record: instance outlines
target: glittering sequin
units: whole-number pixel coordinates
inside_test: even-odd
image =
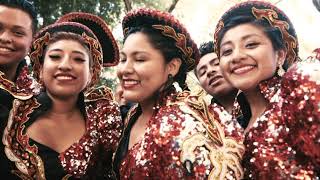
[[[120,179],[206,179],[210,178],[234,179],[242,177],[242,168],[240,164],[241,157],[244,151],[244,146],[234,138],[225,132],[223,126],[220,125],[219,115],[211,114],[206,105],[196,96],[191,95],[188,91],[183,93],[171,94],[164,98],[165,102],[157,111],[148,122],[146,132],[141,140],[130,149],[122,161],[120,168]],[[128,119],[133,118],[134,113],[129,113]],[[135,108],[130,111],[135,112]]]
[[[86,120],[86,132],[80,139],[66,150],[58,155],[66,177],[74,177],[84,179],[93,179],[97,174],[106,178],[111,174],[111,169],[107,169],[107,167],[100,169],[95,168],[100,164],[111,164],[111,160],[112,154],[115,150],[121,134],[122,123],[118,106],[111,98],[113,96],[109,94],[97,93],[101,96],[94,96],[95,100],[85,100]],[[11,170],[18,175],[27,179],[44,179],[47,170],[41,158],[42,154],[38,154],[38,148],[36,144],[29,146],[29,138],[27,134],[25,134],[25,128],[30,119],[28,115],[38,108],[39,104],[35,97],[27,100],[15,100],[14,106],[9,118],[9,120],[2,139],[6,149],[6,155],[11,161],[16,162],[16,169]]]
[[[320,80],[315,74],[320,68],[320,63],[310,63],[301,62],[294,65],[290,69],[282,78],[274,77],[261,83],[260,90],[268,101],[269,105],[263,115],[258,118],[253,127],[247,133],[245,139],[246,151],[244,155],[243,164],[245,171],[245,178],[258,179],[316,179],[319,177],[320,157],[320,111],[319,107],[320,97]]]

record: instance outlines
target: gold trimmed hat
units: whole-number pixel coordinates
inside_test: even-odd
[[[130,28],[137,27],[146,26],[160,31],[166,37],[174,39],[176,43],[176,47],[181,50],[184,57],[182,58],[183,62],[187,65],[187,70],[190,71],[195,67],[199,60],[199,51],[195,42],[191,38],[185,27],[172,15],[170,13],[145,8],[134,10],[126,15],[123,19],[122,23],[123,33],[126,37]]]
[[[103,61],[102,65],[105,67],[108,67],[117,65],[119,61],[119,49],[116,40],[115,40],[113,35],[107,24],[104,20],[97,16],[89,13],[79,12],[73,12],[65,15],[59,18],[56,22],[56,23],[67,22],[76,22],[84,25],[88,27],[96,36],[101,45],[103,52]]]
[[[44,52],[53,34],[60,32],[68,32],[80,35],[88,46],[93,58],[93,73],[91,82],[89,88],[96,84],[99,80],[100,73],[103,65],[109,66],[117,64],[119,59],[119,54],[118,47],[107,25],[100,17],[86,13],[71,13],[72,17],[78,16],[79,22],[66,21],[60,20],[55,23],[48,26],[42,29],[38,32],[32,45],[30,55],[31,63],[33,67],[34,76],[39,82],[39,77],[41,65],[43,62]],[[106,60],[104,58],[105,53],[107,58],[110,58]],[[100,41],[107,41],[101,44]],[[67,13],[66,17],[70,17]]]
[[[297,37],[296,32],[290,20],[285,13],[275,6],[270,3],[261,1],[248,1],[241,3],[237,4],[224,13],[218,22],[214,34],[214,39],[216,46],[215,52],[219,55],[219,47],[222,38],[225,32],[224,30],[227,25],[236,17],[241,17],[252,18],[264,21],[270,24],[270,26],[277,28],[280,31],[282,40],[285,42],[285,47],[287,50],[287,55],[286,60],[289,67],[292,64],[297,61],[298,57],[298,41]]]

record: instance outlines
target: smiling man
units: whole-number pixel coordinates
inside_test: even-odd
[[[230,113],[232,109],[235,97],[237,93],[237,89],[234,88],[230,83],[226,81],[222,75],[219,65],[219,60],[217,56],[213,51],[214,49],[214,45],[212,41],[208,41],[210,42],[204,43],[200,46],[200,54],[201,56],[200,61],[195,70],[195,74],[204,90],[213,97],[213,101],[221,105]]]
[[[194,72],[199,81],[201,86],[207,93],[213,97],[211,101],[211,108],[215,108],[217,112],[223,116],[229,115],[232,113],[238,90],[232,86],[229,82],[225,80],[222,74],[219,64],[219,60],[214,50],[214,42],[210,41],[202,44],[199,49],[201,58],[198,64],[194,70]],[[250,109],[246,108],[238,116],[237,120],[242,127],[247,127],[247,121],[251,115]],[[245,105],[247,102],[243,95],[239,94],[237,98],[238,104],[241,106]]]

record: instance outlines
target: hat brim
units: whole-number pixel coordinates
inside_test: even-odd
[[[84,25],[88,27],[94,33],[101,45],[103,53],[103,64],[101,64],[105,67],[108,67],[117,65],[119,61],[119,49],[116,40],[115,40],[113,35],[105,21],[99,17],[95,15],[87,13],[79,12],[73,12],[65,15],[60,18],[56,21],[56,23],[67,22],[76,22]]]

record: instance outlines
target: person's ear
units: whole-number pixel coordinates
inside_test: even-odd
[[[286,58],[287,52],[284,50],[277,50],[276,53],[276,59],[278,67],[283,65],[285,60],[286,60]]]
[[[284,62],[286,59],[286,54],[287,54],[285,50],[278,50],[277,52],[276,50],[276,55],[277,69],[277,73],[280,77],[284,75],[285,71],[283,67]]]
[[[172,74],[170,75],[175,76],[179,71],[182,61],[180,58],[173,58],[167,65],[168,70],[168,74]]]

